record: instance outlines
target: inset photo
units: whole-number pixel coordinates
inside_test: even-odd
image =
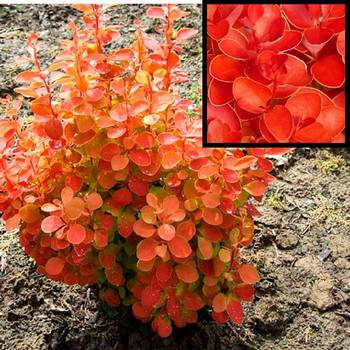
[[[349,143],[345,109],[346,94],[345,65],[345,4],[207,4],[204,10],[206,36],[204,62],[206,73],[204,77],[204,116],[203,137],[205,146],[256,146],[260,144],[302,146],[310,144],[315,146],[334,145],[344,146]]]

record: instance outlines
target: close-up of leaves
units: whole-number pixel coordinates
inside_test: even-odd
[[[248,5],[210,4],[207,7],[207,119],[207,139],[208,143],[336,143],[345,143],[345,4],[252,4]]]

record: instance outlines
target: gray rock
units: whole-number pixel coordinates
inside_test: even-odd
[[[299,241],[299,237],[296,235],[291,233],[285,232],[286,233],[279,234],[276,238],[276,242],[279,248],[284,249],[289,249],[293,248],[297,245]]]

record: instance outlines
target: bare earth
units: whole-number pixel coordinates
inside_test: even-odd
[[[99,302],[95,288],[70,287],[49,280],[37,273],[33,261],[22,252],[15,232],[0,234],[0,349],[36,350],[149,349],[215,349],[236,350],[240,349],[279,350],[285,349],[322,350],[350,350],[350,229],[350,151],[345,149],[324,150],[303,148],[275,161],[277,181],[259,206],[262,216],[256,219],[256,236],[253,245],[244,252],[244,259],[257,265],[262,277],[256,289],[256,296],[253,304],[247,306],[244,326],[238,327],[230,324],[219,325],[212,321],[208,313],[203,311],[197,324],[175,331],[169,339],[162,340],[151,331],[148,324],[143,324],[135,320],[127,308],[111,309]],[[13,78],[21,70],[14,64],[14,58],[24,54],[23,45],[27,31],[37,31],[44,42],[42,56],[44,60],[51,61],[59,49],[59,40],[70,35],[66,27],[67,18],[79,18],[78,12],[67,7],[42,5],[20,6],[0,6],[0,95],[4,95],[15,86]],[[122,23],[125,28],[122,44],[131,41],[133,19],[141,17],[151,30],[151,22],[144,17],[145,7],[137,5],[115,7],[111,11],[113,22]],[[190,76],[190,82],[181,86],[180,91],[188,95],[199,77],[201,62],[200,37],[187,46],[184,59],[185,66]],[[199,28],[201,24],[200,7],[187,5],[183,7],[193,14],[184,21],[185,26]]]

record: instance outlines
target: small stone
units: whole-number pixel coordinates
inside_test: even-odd
[[[261,298],[259,301],[257,301],[254,307],[254,318],[257,322],[258,328],[263,331],[269,333],[277,333],[282,331],[286,328],[288,324],[293,318],[296,312],[296,308],[293,304],[288,302],[284,296],[278,296],[272,299],[271,296]]]
[[[279,234],[276,238],[276,242],[279,248],[284,249],[289,249],[293,248],[298,244],[299,240],[298,236],[294,234],[285,232],[287,233],[285,233]]]
[[[324,261],[330,256],[331,252],[329,249],[326,249],[322,251],[318,256],[318,257],[320,261]]]
[[[282,256],[281,254],[281,258],[286,262],[289,262],[290,263],[296,260],[295,256],[291,254],[283,254]]]
[[[21,315],[13,311],[9,311],[7,315],[7,320],[11,322],[13,322],[19,320],[21,317]]]
[[[313,256],[306,256],[297,260],[294,265],[295,267],[300,268],[307,271],[314,271],[318,269],[319,269],[321,263],[320,260]]]
[[[345,258],[338,258],[334,263],[335,266],[341,269],[350,269],[350,261]]]
[[[329,236],[329,243],[333,258],[334,257],[338,257],[345,258],[350,256],[350,241],[349,237],[343,234],[341,234],[337,235]]]
[[[332,280],[329,278],[325,279],[316,281],[313,286],[311,291],[310,298],[310,304],[314,306],[318,309],[322,311],[325,311],[334,306],[336,303],[332,295],[332,291],[334,286]]]

